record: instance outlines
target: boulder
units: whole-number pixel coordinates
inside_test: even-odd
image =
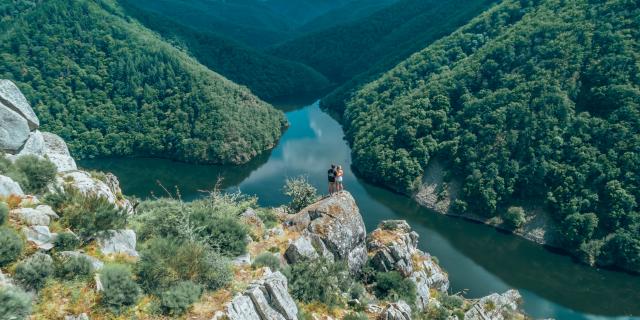
[[[64,258],[79,257],[83,257],[90,261],[94,270],[97,271],[101,270],[104,266],[104,263],[100,260],[92,256],[90,256],[86,254],[79,251],[62,251],[64,252],[60,252],[60,256]]]
[[[77,166],[74,159],[71,156],[67,146],[64,140],[60,137],[52,133],[44,132],[43,131],[42,135],[46,149],[45,154],[48,159],[55,164],[58,169],[58,172],[64,172],[68,171],[77,170]]]
[[[411,316],[412,312],[411,307],[404,301],[401,300],[396,303],[392,303],[387,306],[383,311],[378,318],[380,320],[412,320]]]
[[[24,96],[16,85],[12,81],[3,79],[0,82],[0,102],[18,114],[28,122],[28,127],[33,131],[39,127],[39,121],[35,113]]]
[[[17,156],[27,155],[31,155],[44,156],[46,153],[46,147],[43,135],[40,131],[37,130],[30,133],[28,138],[24,145],[20,151]]]
[[[25,235],[28,241],[34,244],[39,248],[47,251],[53,248],[53,243],[57,235],[56,233],[51,233],[48,226],[33,226],[29,227],[23,227],[22,231]]]
[[[59,219],[59,217],[57,213],[48,205],[39,205],[35,207],[35,210],[37,210],[53,219]]]
[[[4,104],[0,100],[0,151],[5,151],[13,154],[21,149],[29,137],[30,131],[27,121],[20,115]]]
[[[49,226],[51,218],[46,213],[36,209],[28,208],[21,208],[13,211],[13,212],[21,221],[27,225],[32,226]]]
[[[521,296],[517,290],[510,290],[502,294],[494,293],[480,299],[475,303],[472,306],[465,314],[465,319],[470,320],[484,320],[488,319],[493,320],[503,320],[512,319],[513,316],[519,313],[518,309],[522,299]]]
[[[310,239],[306,236],[301,236],[293,241],[285,251],[285,258],[289,264],[294,264],[303,260],[317,259],[319,256],[312,244]]]
[[[331,253],[336,260],[346,261],[352,273],[358,273],[366,262],[367,258],[365,239],[366,239],[366,229],[361,215],[354,199],[349,192],[344,191],[332,196],[321,200],[311,205],[289,218],[286,224],[292,229],[301,231],[309,236],[311,240],[317,239],[318,243],[314,247],[324,247]]]
[[[138,253],[136,250],[136,235],[134,231],[129,229],[123,230],[110,230],[104,235],[98,238],[98,243],[102,253],[105,254],[125,254],[134,257],[138,257]]]
[[[261,320],[260,316],[257,311],[250,297],[244,295],[240,295],[235,297],[227,307],[227,318],[230,320]]]
[[[252,264],[251,263],[251,258],[249,253],[245,253],[247,254],[240,255],[233,259],[232,263],[237,266],[248,265]]]
[[[294,301],[288,292],[288,285],[287,280],[282,273],[278,272],[273,273],[267,269],[265,276],[249,285],[248,289],[241,295],[236,296],[227,307],[226,314],[230,320],[249,320],[253,319],[260,320],[298,320],[298,310]]]
[[[83,314],[75,315],[66,315],[64,318],[64,320],[90,320],[90,319],[86,313],[81,313]]]
[[[6,176],[0,175],[0,196],[2,196],[6,197],[12,195],[22,196],[25,194],[24,193],[19,184],[10,178]]]
[[[90,194],[106,198],[111,203],[116,204],[117,199],[115,195],[106,183],[100,180],[93,178],[90,173],[83,171],[69,171],[58,177],[58,183],[62,185],[69,185],[86,195],[90,195]]]

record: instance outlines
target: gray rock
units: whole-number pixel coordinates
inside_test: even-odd
[[[256,310],[262,319],[285,320],[284,316],[281,314],[270,305],[270,298],[266,289],[263,284],[253,284],[246,290],[245,294],[248,295],[253,303]]]
[[[92,194],[97,196],[106,198],[111,203],[116,204],[117,200],[116,196],[105,182],[93,178],[89,173],[82,171],[69,171],[58,177],[58,183],[62,185],[69,185],[84,194]]]
[[[13,283],[11,279],[8,275],[3,274],[2,270],[0,270],[0,288],[7,287],[12,287],[13,285]]]
[[[24,145],[20,151],[17,155],[18,157],[24,155],[31,155],[44,156],[46,153],[46,147],[43,135],[40,131],[37,130],[30,133],[28,138]]]
[[[294,301],[288,292],[288,286],[287,279],[279,272],[272,273],[268,270],[264,277],[252,283],[243,295],[236,296],[228,306],[226,313],[228,318],[232,320],[244,320],[248,319],[265,320],[297,320],[298,310]]]
[[[48,205],[39,205],[34,209],[39,211],[53,219],[59,219],[59,217],[57,213]]]
[[[380,315],[378,319],[381,320],[411,320],[411,313],[412,315],[411,307],[404,301],[401,300],[396,303],[392,303],[388,305]]]
[[[5,151],[13,154],[14,153],[21,149],[29,137],[30,131],[27,121],[19,114],[15,112],[0,101],[0,151]]]
[[[28,123],[30,130],[36,130],[39,126],[39,121],[35,113],[24,96],[16,85],[11,81],[2,79],[0,82],[0,102],[24,118]]]
[[[83,314],[75,315],[66,315],[64,318],[64,320],[90,320],[90,319],[86,313],[81,313]]]
[[[251,263],[251,258],[249,253],[247,253],[243,255],[237,257],[232,261],[234,265],[239,266],[246,265],[250,265]]]
[[[319,256],[312,244],[309,238],[305,236],[301,236],[292,242],[286,250],[285,253],[285,258],[289,264],[294,264],[306,259],[309,260],[318,258]]]
[[[97,271],[101,270],[104,266],[104,263],[100,260],[94,257],[78,251],[62,251],[64,252],[60,252],[60,256],[65,258],[76,257],[83,257],[90,261],[94,270]]]
[[[267,276],[264,281],[264,285],[271,300],[271,304],[279,313],[283,315],[286,320],[296,320],[298,313],[297,305],[288,292],[288,283],[286,278],[281,272],[276,272]]]
[[[64,140],[60,137],[52,133],[44,132],[42,134],[46,149],[45,154],[48,159],[55,164],[58,169],[58,172],[64,172],[68,171],[77,170],[77,166],[74,159],[71,156],[67,146]]]
[[[257,311],[250,297],[245,295],[237,295],[231,302],[227,307],[227,316],[229,320],[261,320],[260,316]]]
[[[48,226],[50,223],[50,217],[45,213],[39,210],[30,208],[21,208],[13,211],[14,213],[21,221],[30,226]]]
[[[470,320],[504,320],[511,319],[514,315],[519,313],[518,310],[521,300],[521,296],[517,290],[510,290],[502,294],[495,293],[480,299],[465,313],[465,319]]]
[[[6,176],[0,175],[0,196],[2,196],[6,197],[12,195],[24,196],[24,193],[19,184],[10,178]]]
[[[33,243],[39,248],[45,250],[49,250],[53,248],[53,242],[58,234],[54,233],[51,233],[48,226],[32,226],[30,227],[23,227],[22,231],[25,235],[28,241]]]
[[[134,231],[129,229],[123,230],[113,230],[109,231],[104,235],[98,238],[98,243],[103,254],[115,254],[119,253],[126,254],[133,257],[138,257],[138,253],[136,250],[136,235]]]

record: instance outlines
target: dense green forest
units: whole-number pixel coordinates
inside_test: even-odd
[[[399,0],[352,0],[344,5],[329,11],[319,16],[297,28],[297,31],[303,34],[306,33],[315,32],[344,24],[348,24],[357,21],[385,8],[398,1]]]
[[[490,217],[498,215],[511,205],[529,199],[536,199],[545,203],[561,230],[565,246],[587,262],[614,266],[640,272],[640,150],[640,6],[637,1],[621,0],[596,1],[524,0],[506,0],[447,37],[426,48],[362,89],[348,104],[345,117],[349,139],[354,151],[354,168],[370,179],[407,193],[414,191],[428,162],[435,157],[443,160],[450,169],[450,176],[463,182],[461,198],[454,203],[453,210],[460,213],[469,210]]]
[[[496,0],[484,0],[478,1],[464,0],[441,1],[437,0],[402,0],[384,9],[350,24],[341,25],[318,32],[312,33],[274,48],[269,52],[286,59],[303,62],[324,74],[332,80],[344,84],[323,101],[323,106],[342,112],[344,102],[348,96],[360,86],[375,79],[384,72],[436,40],[451,33],[488,8]]]
[[[261,98],[269,101],[280,97],[310,94],[321,90],[330,84],[324,76],[312,69],[300,63],[288,61],[266,54],[217,34],[212,30],[197,30],[181,23],[175,21],[170,17],[147,11],[139,7],[141,3],[136,0],[119,0],[120,4],[126,9],[127,14],[135,18],[149,28],[157,32],[177,46],[184,47],[200,62],[212,70],[239,84],[245,85],[251,89],[253,93]]]
[[[214,163],[240,163],[275,145],[286,123],[282,113],[274,109],[254,96],[247,90],[232,83],[198,63],[187,55],[161,40],[151,32],[124,15],[120,7],[112,0],[88,1],[49,0],[44,2],[14,1],[0,5],[0,58],[0,78],[12,79],[32,102],[45,130],[60,134],[70,145],[74,156],[81,158],[101,156],[155,156],[187,161]]]

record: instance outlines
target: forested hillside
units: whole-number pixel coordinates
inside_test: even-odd
[[[147,27],[157,32],[176,45],[187,49],[200,62],[209,68],[235,82],[249,87],[253,93],[263,99],[272,100],[279,97],[308,94],[319,91],[329,85],[328,81],[324,76],[312,69],[300,63],[288,61],[263,53],[233,40],[228,39],[218,34],[213,30],[198,30],[182,23],[176,22],[170,17],[147,11],[139,7],[141,3],[136,0],[120,0],[119,2],[126,10],[127,14],[137,19]]]
[[[303,33],[307,33],[319,31],[344,24],[348,24],[357,21],[385,8],[398,1],[399,0],[352,0],[341,6],[327,12],[306,23],[297,29],[298,32]]]
[[[483,0],[479,1],[465,0],[442,1],[436,0],[402,0],[384,9],[350,24],[338,26],[304,36],[286,43],[270,51],[276,55],[286,59],[303,62],[317,70],[336,82],[348,82],[335,93],[323,101],[324,105],[341,112],[345,98],[360,85],[373,80],[382,73],[392,68],[398,63],[438,39],[449,34],[489,7],[496,0]]]
[[[353,146],[355,168],[370,179],[407,193],[414,190],[428,162],[437,157],[448,165],[452,177],[463,182],[461,197],[452,208],[459,213],[470,210],[488,217],[499,215],[511,205],[531,199],[546,204],[562,233],[566,247],[588,262],[615,266],[634,271],[640,271],[640,149],[640,11],[638,1],[618,0],[598,1],[508,0],[480,16],[458,31],[426,48],[362,89],[348,104],[345,116],[349,139]]]
[[[87,1],[48,0],[43,2],[15,1],[1,5],[0,40],[0,77],[14,80],[36,108],[44,129],[59,134],[69,141],[73,154],[81,158],[101,156],[155,156],[195,162],[220,163],[240,163],[273,146],[279,137],[285,124],[283,115],[242,88],[206,68],[182,52],[162,41],[149,31],[126,17],[113,0]]]

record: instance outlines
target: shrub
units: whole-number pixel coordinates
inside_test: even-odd
[[[368,320],[368,318],[366,314],[362,313],[352,313],[345,315],[343,318],[343,320]]]
[[[190,306],[199,299],[202,293],[202,287],[190,281],[184,281],[178,283],[169,289],[163,292],[160,296],[160,306],[163,313],[169,315],[175,316],[180,315],[187,311]]]
[[[440,301],[442,306],[446,308],[451,310],[455,309],[460,308],[462,307],[464,303],[464,299],[461,297],[457,295],[452,295],[442,294],[439,298]]]
[[[409,279],[403,278],[401,274],[395,271],[389,272],[379,272],[376,276],[376,281],[374,290],[377,297],[383,299],[387,299],[395,301],[400,300],[404,300],[413,304],[416,298],[416,285]]]
[[[14,230],[7,227],[0,227],[0,267],[6,266],[10,263],[14,262],[20,255],[22,251],[23,247],[23,240]]]
[[[25,288],[38,290],[45,286],[46,281],[54,272],[54,266],[52,258],[49,255],[41,253],[36,253],[24,261],[20,262],[17,266],[15,272],[15,279],[25,287]]]
[[[526,218],[524,210],[522,207],[510,207],[503,216],[504,222],[508,228],[516,229],[522,226],[526,222]]]
[[[222,254],[226,256],[233,257],[241,255],[246,252],[246,241],[248,234],[248,230],[246,226],[240,222],[237,217],[220,216],[216,217],[209,216],[203,211],[196,211],[194,214],[194,221],[199,222],[202,227],[202,233],[206,234],[207,243]]]
[[[136,304],[140,295],[140,288],[133,280],[130,270],[126,267],[122,265],[108,265],[102,269],[100,277],[103,287],[100,301],[102,305],[106,307],[112,311],[117,313],[121,311],[122,309]]]
[[[22,181],[21,185],[25,192],[30,193],[38,193],[44,190],[50,182],[54,181],[57,171],[57,167],[49,160],[39,158],[38,156],[32,155],[20,156],[15,162],[14,166],[17,171],[22,173],[27,178]]]
[[[265,226],[265,228],[271,228],[276,227],[279,223],[277,214],[271,209],[259,208],[261,209],[256,210],[257,212],[258,217],[261,219]]]
[[[28,317],[31,311],[31,299],[29,295],[17,287],[0,287],[0,319],[24,319]]]
[[[228,284],[233,279],[231,264],[228,259],[221,256],[202,244],[191,242],[181,241],[177,239],[156,238],[147,242],[141,253],[140,260],[137,264],[137,272],[142,288],[148,293],[159,293],[169,288],[179,282],[188,280],[202,285],[211,290],[216,290]]]
[[[57,251],[72,251],[76,249],[80,246],[81,242],[79,238],[75,234],[71,232],[60,232],[54,242],[54,246]]]
[[[301,176],[294,178],[287,178],[284,188],[284,194],[290,197],[291,201],[288,205],[289,213],[295,213],[301,210],[311,204],[315,202],[318,198],[317,189],[308,182],[307,178],[303,176]]]
[[[82,278],[89,278],[93,272],[93,267],[91,261],[87,258],[83,256],[79,255],[71,255],[66,257],[62,257],[56,261],[56,275],[60,278],[66,280],[72,280]]]
[[[273,254],[268,252],[264,252],[257,256],[252,264],[253,267],[256,268],[265,267],[269,267],[272,271],[276,271],[280,269],[281,265],[280,264],[280,259],[276,256]]]
[[[8,205],[2,202],[0,202],[0,226],[4,224],[6,221],[8,217],[9,213],[9,209]]]
[[[304,261],[294,264],[291,268],[284,273],[288,275],[290,293],[298,300],[307,303],[314,301],[326,304],[330,306],[337,305],[340,301],[341,293],[349,288],[351,284],[351,279],[346,266],[344,263],[333,263],[325,259],[319,259],[311,261]]]

